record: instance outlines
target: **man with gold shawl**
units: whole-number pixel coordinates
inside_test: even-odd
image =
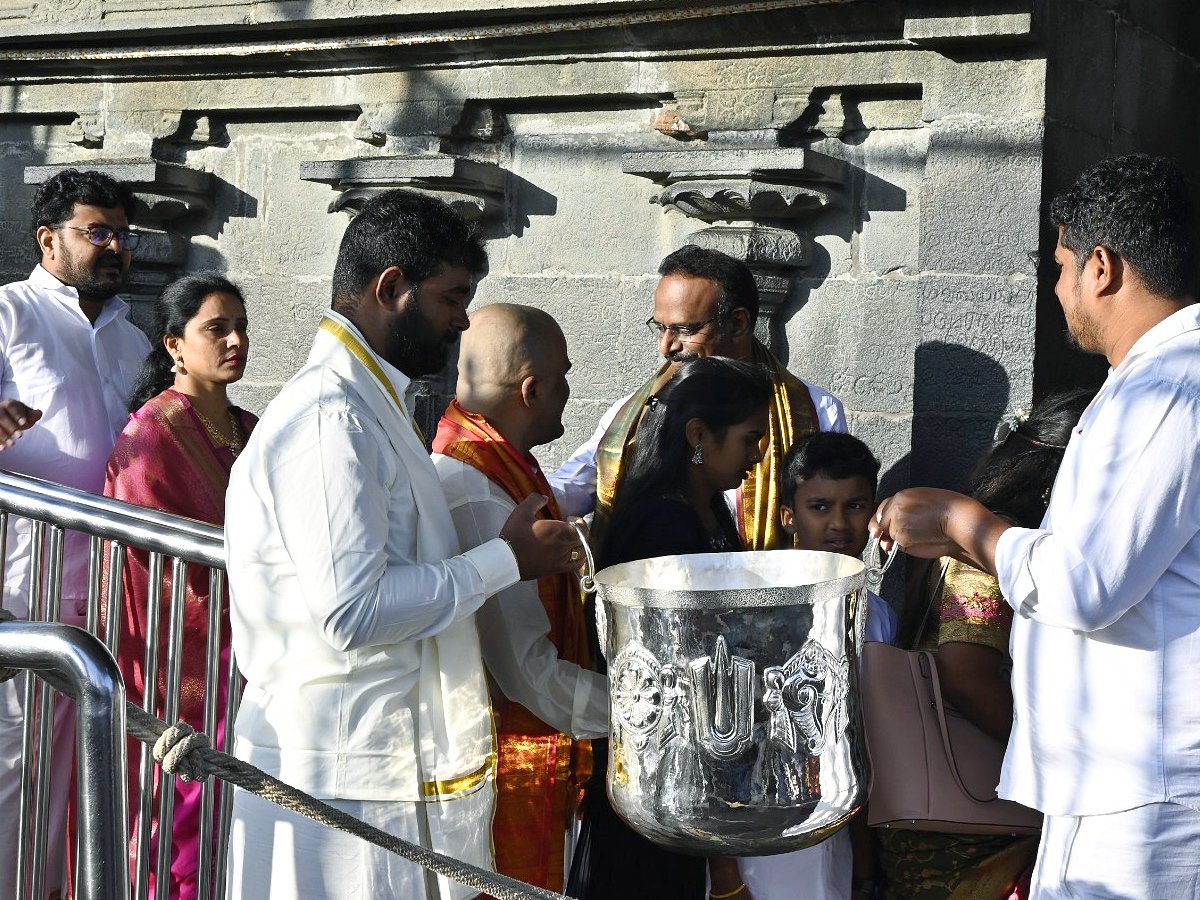
[[[560,893],[563,887],[565,839],[591,766],[590,739],[607,734],[608,707],[605,677],[591,669],[581,595],[576,577],[550,574],[535,582],[521,582],[491,597],[476,615],[484,658],[491,679],[498,748],[497,802],[492,831],[498,872]],[[551,315],[527,306],[495,304],[476,311],[461,345],[457,397],[440,422],[433,445],[435,465],[463,548],[477,547],[496,535],[519,501],[534,492],[548,497],[539,515],[548,519],[562,518],[545,477],[530,449],[562,436],[562,413],[570,392],[566,377],[570,365],[565,338]]]
[[[703,356],[718,355],[760,364],[772,372],[775,388],[769,419],[770,431],[763,459],[737,491],[729,493],[736,520],[749,550],[792,547],[792,538],[780,529],[779,508],[782,460],[791,446],[802,437],[817,431],[848,431],[843,406],[836,397],[794,376],[753,334],[759,306],[758,291],[751,271],[743,262],[718,251],[686,245],[665,258],[659,268],[660,281],[655,293],[653,313],[647,324],[665,361],[660,369],[634,393],[620,400],[603,416],[594,435],[548,478],[569,514],[583,515],[595,504],[592,543],[595,548],[604,539],[607,520],[647,399],[671,378],[678,363]]]
[[[490,866],[495,751],[488,693],[474,615],[487,597],[524,579],[571,571],[580,564],[580,540],[568,524],[534,519],[545,498],[526,497],[490,540],[463,553],[436,472],[403,398],[411,380],[443,368],[449,348],[470,325],[465,310],[486,260],[481,241],[460,215],[439,201],[407,191],[390,191],[369,201],[343,234],[333,278],[332,305],[320,322],[307,362],[271,402],[232,470],[227,497],[226,534],[233,647],[247,686],[235,725],[235,755],[346,812],[400,837],[467,862]],[[342,900],[398,896],[407,900],[468,900],[478,891],[429,873],[397,856],[238,789],[234,798],[227,896],[234,900]]]

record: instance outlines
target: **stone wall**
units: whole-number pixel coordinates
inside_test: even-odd
[[[1004,411],[1031,403],[1039,314],[1034,265],[1048,148],[1070,146],[1068,115],[1047,121],[1047,56],[1065,51],[1064,23],[1034,2],[939,2],[581,3],[460,0],[397,4],[377,0],[214,3],[80,0],[45,18],[40,4],[0,0],[0,217],[12,239],[0,250],[0,278],[23,278],[34,258],[25,220],[33,185],[63,165],[106,166],[136,182],[148,231],[132,293],[145,305],[160,284],[181,270],[220,268],[244,286],[249,301],[254,346],[238,401],[260,409],[302,362],[327,296],[337,241],[355,207],[377,190],[404,184],[446,198],[480,221],[490,239],[491,269],[476,302],[517,301],[544,307],[562,321],[574,363],[566,437],[540,454],[553,465],[586,437],[605,408],[653,371],[656,348],[645,328],[659,259],[689,239],[738,253],[751,262],[772,312],[759,327],[795,372],[843,398],[852,426],[884,459],[887,491],[909,483],[958,484]],[[1066,148],[1052,161],[1054,180],[1077,166]],[[1100,0],[1071,1],[1115,20]],[[444,396],[451,374],[425,387]]]

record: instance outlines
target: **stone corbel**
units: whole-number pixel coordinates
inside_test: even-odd
[[[97,148],[103,145],[105,133],[105,126],[103,118],[99,112],[78,114],[69,127],[67,140],[82,147]]]
[[[623,158],[622,171],[647,178],[662,186],[656,202],[703,221],[787,220],[807,217],[836,201],[846,177],[847,165],[842,161],[801,148],[737,149],[628,152]]]
[[[412,154],[300,163],[300,176],[303,180],[328,184],[339,193],[329,206],[329,212],[344,211],[353,216],[374,196],[393,188],[406,188],[444,200],[470,221],[478,222],[489,237],[508,233],[508,172],[497,165],[448,154]]]
[[[215,185],[213,175],[181,165],[148,159],[114,161],[82,161],[78,163],[30,166],[24,170],[24,183],[41,184],[66,168],[101,171],[132,186],[136,201],[134,224],[143,236],[136,252],[129,282],[123,295],[133,303],[137,320],[144,322],[150,306],[162,287],[176,277],[187,261],[193,223],[209,214],[213,208]]]
[[[802,148],[737,149],[627,153],[623,159],[622,171],[652,180],[662,188],[655,202],[711,225],[691,235],[688,242],[720,251],[746,262],[755,276],[760,293],[760,311],[755,333],[769,346],[776,343],[776,315],[789,296],[793,277],[811,262],[812,239],[796,229],[802,222],[839,200],[850,169],[845,162]]]

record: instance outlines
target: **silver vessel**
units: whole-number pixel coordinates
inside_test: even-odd
[[[866,619],[866,581],[878,584],[887,566],[867,568],[860,560],[832,553],[790,550],[691,555],[643,560],[610,567],[583,581],[586,590],[596,590],[599,633],[608,668],[610,694],[609,795],[616,811],[636,830],[661,845],[696,854],[747,855],[784,852],[818,843],[844,825],[865,800],[868,784],[859,702],[857,660]]]

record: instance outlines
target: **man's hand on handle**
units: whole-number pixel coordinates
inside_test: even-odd
[[[536,518],[536,514],[547,502],[547,498],[539,494],[531,494],[516,507],[500,531],[500,537],[509,542],[516,556],[522,580],[533,580],[546,575],[577,571],[583,563],[584,554],[580,537],[572,525],[563,521]]]
[[[954,557],[995,575],[995,549],[999,536],[1010,526],[975,500],[955,492],[932,488],[911,488],[900,492],[881,503],[869,527],[872,535],[880,535],[883,549],[890,552],[897,549],[916,557],[930,559],[946,556]]]
[[[41,411],[30,407],[15,399],[6,399],[0,402],[0,450],[11,447],[24,431],[37,422],[43,416]]]

